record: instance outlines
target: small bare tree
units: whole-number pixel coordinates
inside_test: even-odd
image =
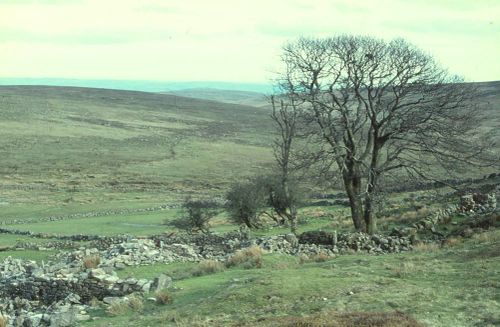
[[[352,36],[341,36],[327,39],[302,38],[285,46],[282,59],[285,67],[279,81],[281,93],[307,113],[312,130],[311,137],[319,149],[312,157],[321,159],[324,167],[335,166],[340,173],[345,190],[349,199],[353,223],[357,230],[372,233],[376,232],[376,218],[373,211],[373,201],[383,175],[402,170],[414,175],[425,177],[436,171],[436,163],[450,171],[456,170],[461,164],[484,164],[487,145],[477,136],[478,113],[475,109],[475,89],[455,76],[451,76],[430,56],[402,39],[398,39],[388,42],[370,37]]]
[[[274,96],[271,96],[270,100],[272,107],[271,117],[275,124],[278,135],[274,142],[273,151],[279,171],[277,184],[271,192],[271,205],[278,216],[289,221],[291,232],[297,234],[297,216],[298,194],[297,185],[291,184],[291,180],[293,172],[292,159],[292,148],[297,137],[300,115],[299,109],[294,98],[287,99],[287,103],[282,99],[278,99]]]

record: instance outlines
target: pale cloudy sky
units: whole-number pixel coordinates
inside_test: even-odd
[[[433,55],[446,67],[470,81],[500,80],[500,0],[262,0],[23,0],[0,0],[0,77],[42,77],[108,79],[130,79],[180,81],[209,81],[267,82],[278,68],[280,51],[283,44],[300,36],[324,37],[339,34],[361,34],[386,38],[403,37]]]

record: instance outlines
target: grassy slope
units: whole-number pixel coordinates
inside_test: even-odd
[[[24,218],[34,216],[65,215],[74,212],[99,211],[120,208],[148,207],[177,200],[189,192],[216,194],[238,176],[252,174],[265,168],[272,160],[270,148],[270,122],[265,112],[255,108],[151,93],[97,89],[58,87],[0,87],[0,197],[1,219],[5,217]]]
[[[424,249],[420,251],[406,254],[374,256],[366,255],[346,255],[323,262],[300,263],[297,258],[269,254],[264,256],[263,268],[257,269],[244,269],[236,267],[219,273],[198,277],[190,277],[189,272],[196,265],[191,263],[128,268],[120,273],[122,277],[151,278],[163,272],[180,279],[174,283],[176,290],[172,291],[174,301],[172,305],[163,306],[148,304],[140,314],[130,312],[117,317],[111,317],[99,309],[93,313],[103,317],[94,322],[83,326],[125,326],[132,321],[135,326],[161,326],[177,324],[183,326],[219,326],[245,322],[251,325],[263,325],[262,318],[286,315],[301,316],[327,310],[342,312],[365,311],[401,311],[430,326],[493,326],[500,323],[499,306],[500,268],[500,231],[491,231],[452,247]],[[276,320],[269,325],[276,326]]]
[[[17,86],[0,86],[0,218],[24,218],[110,210],[144,208],[177,201],[188,193],[219,195],[223,193],[228,184],[239,177],[261,172],[273,162],[270,146],[271,140],[271,123],[264,109],[161,94],[130,91],[66,87]],[[500,82],[478,83],[482,92],[482,101],[489,104],[484,108],[486,117],[484,129],[492,129],[500,123]],[[224,101],[224,91],[220,95]]]
[[[40,217],[85,212],[143,208],[178,200],[189,192],[217,195],[237,176],[260,172],[272,162],[268,119],[261,109],[148,93],[76,88],[36,87],[0,87],[0,219]],[[113,318],[101,311],[102,318],[86,326],[127,326],[132,319],[137,326],[161,326],[178,319],[190,327],[197,320],[213,319],[213,326],[236,321],[254,321],[261,316],[310,314],[321,310],[356,311],[403,311],[430,325],[445,326],[495,325],[499,323],[498,306],[500,236],[495,231],[483,240],[474,239],[456,247],[424,252],[379,256],[349,255],[321,263],[300,264],[296,258],[266,254],[262,270],[233,268],[217,274],[192,278],[188,275],[194,264],[161,265],[126,269],[123,273],[139,277],[153,277],[164,271],[179,278],[172,305],[164,307],[148,304],[141,315],[130,313]],[[143,235],[167,230],[160,222],[176,215],[176,209],[156,212],[132,213],[64,221],[24,224],[11,227],[45,232],[117,234],[124,233]],[[309,208],[302,210],[300,230],[317,229],[350,229],[350,221],[342,208]],[[487,128],[498,123],[500,84],[483,85],[485,99],[489,100]],[[10,255],[44,261],[52,252],[38,251],[0,251],[0,258]],[[19,241],[35,241],[43,245],[44,240],[1,235],[0,246],[10,246]],[[215,229],[221,231],[233,229],[222,216],[216,220]],[[256,231],[259,236],[283,232],[285,228]],[[390,216],[381,225],[395,223]]]
[[[221,102],[238,104],[255,106],[256,107],[264,107],[269,105],[265,95],[262,93],[243,91],[225,90],[205,88],[195,88],[191,89],[180,90],[169,92],[165,92],[163,93],[200,99],[212,100]]]

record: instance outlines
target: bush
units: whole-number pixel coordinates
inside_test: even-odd
[[[210,200],[194,200],[188,196],[184,201],[182,205],[181,216],[175,220],[168,223],[180,229],[186,230],[191,233],[194,232],[208,232],[210,227],[209,223],[211,219],[217,215],[219,211],[215,202]]]
[[[288,220],[290,215],[291,208],[297,208],[304,202],[304,192],[299,186],[299,182],[293,179],[288,181],[286,190],[278,177],[274,176],[268,176],[261,179],[268,198],[268,204],[275,212],[279,216],[284,220]]]
[[[213,260],[205,260],[200,262],[196,268],[191,273],[195,276],[200,276],[215,273],[220,272],[225,270],[225,266],[220,262]]]
[[[85,268],[89,269],[92,268],[97,268],[100,263],[100,259],[99,255],[94,255],[90,256],[85,256],[82,261]]]
[[[263,250],[259,247],[254,246],[240,250],[239,250],[228,259],[226,263],[227,267],[237,266],[241,266],[245,268],[262,268],[262,260]]]
[[[256,228],[261,227],[261,223],[259,219],[259,215],[266,204],[266,197],[263,185],[254,180],[244,183],[239,183],[233,184],[226,196],[227,203],[226,208],[231,219],[237,224],[244,224],[250,228]]]
[[[157,303],[164,305],[173,303],[173,299],[172,295],[169,291],[165,290],[160,290],[155,293],[155,298]]]

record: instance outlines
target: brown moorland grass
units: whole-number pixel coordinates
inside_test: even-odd
[[[98,267],[100,263],[100,259],[99,255],[90,255],[92,256],[87,256],[83,258],[83,263],[84,267],[88,269],[91,268],[96,268]]]
[[[226,270],[224,264],[218,261],[212,260],[203,260],[193,269],[192,274],[194,276],[199,276],[216,273]]]
[[[169,304],[173,303],[173,297],[171,293],[169,291],[165,290],[159,290],[161,291],[157,291],[155,294],[156,303],[163,305]]]
[[[257,323],[260,326],[298,327],[424,327],[425,325],[419,322],[410,316],[400,312],[363,312],[339,313],[332,311],[317,314],[306,317],[292,317],[294,316],[265,318]],[[243,325],[248,326],[255,324]]]
[[[239,250],[228,259],[226,263],[227,267],[240,266],[247,268],[262,268],[262,259],[263,251],[260,247],[256,246],[251,247]]]

